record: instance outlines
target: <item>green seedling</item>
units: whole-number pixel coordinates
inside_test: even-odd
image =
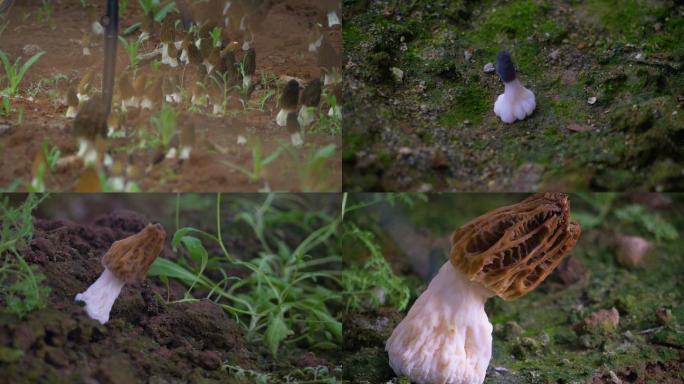
[[[51,4],[49,0],[42,0],[42,4],[38,11],[37,16],[39,23],[47,23],[52,30],[56,29],[56,25],[53,16],[52,18],[53,13],[53,9]]]
[[[221,47],[222,39],[222,29],[219,27],[214,27],[210,32],[210,36],[212,40],[212,43],[213,47],[217,47],[219,48]]]
[[[43,139],[42,148],[44,157],[46,160],[50,171],[53,172],[55,169],[58,161],[61,155],[61,151],[57,146],[51,147],[49,143],[49,139],[47,137]]]
[[[119,36],[119,40],[124,48],[129,60],[129,67],[136,69],[141,59],[138,53],[140,45],[149,37],[145,34],[141,34],[138,38],[129,42],[129,41],[121,36]]]
[[[12,207],[7,196],[0,200],[0,257],[2,261],[0,268],[0,301],[3,306],[2,311],[22,318],[32,311],[45,307],[50,288],[40,285],[45,278],[42,274],[36,272],[34,267],[29,266],[21,256],[19,252],[27,247],[33,235],[33,224],[31,212],[45,197],[39,198],[31,193],[19,207]]]
[[[175,1],[163,2],[159,0],[139,0],[139,3],[145,14],[149,14],[152,13],[153,17],[156,22],[161,22],[165,18],[167,14],[173,11],[176,11]]]
[[[19,57],[15,62],[11,63],[6,53],[0,50],[0,62],[1,60],[5,71],[5,78],[8,83],[6,87],[2,92],[5,96],[13,96],[17,94],[19,85],[21,81],[33,64],[35,64],[46,52],[38,52],[30,58],[22,65]]]
[[[311,154],[303,161],[301,159],[301,152],[293,148],[287,144],[281,142],[281,147],[286,149],[288,153],[293,160],[297,164],[296,168],[299,176],[301,188],[303,192],[320,191],[324,191],[330,189],[328,182],[329,178],[329,162],[338,147],[334,144],[330,144],[320,148]]]
[[[322,108],[319,114],[318,124],[317,124],[312,127],[312,131],[316,131],[333,135],[337,135],[341,134],[342,122],[338,115],[329,116],[329,110],[335,110],[338,108],[338,104],[336,96],[327,92],[323,92],[323,97],[328,107],[326,108]]]
[[[169,148],[170,142],[173,136],[175,135],[177,126],[177,114],[175,109],[167,104],[164,104],[160,112],[155,116],[151,117],[150,121],[157,129],[162,146],[165,150]]]
[[[252,142],[251,146],[252,152],[252,169],[249,170],[236,164],[226,160],[221,161],[223,164],[235,170],[248,176],[251,182],[256,182],[262,179],[266,166],[274,161],[285,151],[285,147],[280,146],[266,157],[263,157],[262,145],[260,139],[256,138]]]
[[[245,330],[248,339],[262,342],[275,357],[282,343],[306,344],[317,349],[334,348],[342,339],[342,325],[329,309],[342,299],[336,288],[339,284],[339,269],[331,267],[342,261],[337,248],[336,233],[342,219],[318,210],[303,212],[301,203],[269,193],[262,202],[236,197],[231,200],[237,212],[234,226],[245,226],[253,232],[260,245],[260,251],[253,253],[258,256],[247,261],[235,258],[228,250],[223,240],[221,197],[219,193],[216,198],[216,215],[215,233],[179,225],[180,196],[177,201],[176,225],[179,229],[175,232],[171,244],[180,257],[175,262],[161,257],[156,260],[148,273],[153,276],[164,276],[178,280],[188,287],[184,301],[196,300],[193,295],[201,294],[207,299],[214,301],[231,315]],[[244,277],[229,276],[225,272],[230,266],[246,270],[249,274]],[[283,225],[287,228],[287,240],[282,234]],[[207,249],[219,249],[218,254],[211,254]]]

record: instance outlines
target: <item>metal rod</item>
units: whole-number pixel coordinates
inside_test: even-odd
[[[103,96],[104,110],[108,116],[111,110],[115,77],[116,55],[118,39],[119,19],[119,0],[107,0],[107,14],[102,18],[101,23],[105,30],[105,55],[103,79]]]

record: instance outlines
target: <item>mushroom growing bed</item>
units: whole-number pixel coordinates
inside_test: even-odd
[[[194,146],[189,160],[154,158],[155,146],[149,142],[160,135],[150,119],[161,112],[160,106],[121,119],[124,128],[105,140],[114,161],[129,162],[144,172],[136,183],[142,191],[256,191],[264,189],[295,191],[305,190],[336,191],[341,188],[341,138],[338,132],[316,126],[305,131],[304,145],[285,152],[282,147],[291,141],[287,129],[276,124],[279,94],[284,78],[295,77],[305,84],[322,75],[316,54],[308,51],[308,37],[321,12],[316,0],[289,0],[273,5],[254,38],[256,61],[255,88],[243,106],[238,96],[232,95],[224,113],[218,115],[209,107],[191,108],[190,95],[196,76],[195,65],[172,67],[162,64],[155,70],[150,54],[160,43],[160,23],[155,24],[156,31],[139,49],[139,55],[149,57],[142,60],[136,73],[168,78],[175,76],[183,79],[186,97],[181,104],[172,104],[177,113],[178,136],[184,127],[194,126]],[[21,59],[22,64],[36,52],[46,52],[28,71],[19,86],[19,94],[10,98],[12,113],[0,112],[0,189],[26,190],[36,173],[36,158],[42,150],[43,141],[60,150],[62,160],[76,155],[80,148],[73,118],[66,118],[69,86],[74,87],[93,70],[92,88],[100,92],[104,57],[103,35],[91,34],[91,23],[105,13],[105,2],[88,2],[65,0],[53,5],[46,21],[40,2],[16,2],[6,14],[0,15],[0,48],[12,60]],[[45,174],[44,189],[51,191],[71,191],[77,188],[85,169],[67,163]],[[263,172],[253,177],[237,169],[254,170],[253,149],[260,145],[262,160],[276,151],[282,151],[277,160],[265,165]],[[143,18],[138,1],[130,1],[120,23],[120,34]],[[129,60],[124,45],[118,41],[115,93]],[[341,35],[339,27],[324,28],[322,32],[339,53],[341,46]],[[82,39],[90,33],[90,56],[83,56]],[[140,34],[139,30],[121,37],[130,44],[135,42]],[[324,156],[312,160],[319,150],[332,147]],[[4,71],[0,65],[0,89],[5,87]],[[202,84],[210,89],[215,81],[207,78]],[[321,98],[321,113],[326,115],[325,100]],[[98,191],[100,186],[90,185],[88,191]],[[175,32],[179,40],[182,36],[180,25]],[[240,48],[238,60],[244,55]]]

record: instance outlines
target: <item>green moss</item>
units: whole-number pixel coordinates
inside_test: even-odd
[[[489,96],[478,82],[455,87],[456,92],[455,101],[450,107],[450,111],[443,115],[440,119],[440,123],[448,127],[452,127],[461,123],[466,120],[477,123],[482,120],[484,114],[490,111],[491,107],[490,103]]]

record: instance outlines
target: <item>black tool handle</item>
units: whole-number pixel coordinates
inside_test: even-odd
[[[119,17],[119,0],[107,0],[107,14],[100,20],[105,30],[105,55],[103,79],[103,102],[107,117],[111,110],[111,106],[113,94],[115,75],[117,45],[118,41]]]

